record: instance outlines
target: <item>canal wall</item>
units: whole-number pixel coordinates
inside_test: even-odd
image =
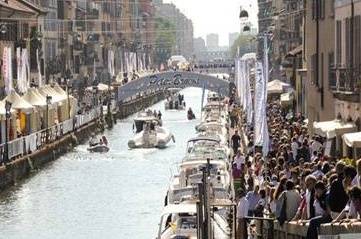
[[[128,102],[120,103],[119,103],[118,107],[117,118],[122,119],[145,109],[159,102],[165,98],[165,94],[162,92],[158,93],[154,93],[149,95],[150,96],[142,97],[137,97]]]
[[[21,180],[29,176],[33,172],[40,170],[46,164],[59,158],[59,157],[72,150],[76,145],[85,143],[94,132],[99,132],[104,129],[103,120],[98,118],[71,132],[64,135],[59,139],[48,144],[33,153],[18,157],[6,165],[0,167],[0,192],[13,185],[14,185]],[[147,96],[137,97],[130,101],[118,104],[117,111],[115,114],[116,118],[122,119],[128,116],[147,108],[156,103],[164,99],[164,93],[155,93]]]
[[[10,186],[14,185],[20,180],[28,176],[33,172],[35,172],[48,163],[58,158],[64,154],[68,152],[79,143],[86,141],[91,134],[93,132],[97,131],[99,127],[97,120],[95,120],[70,133],[66,134],[60,139],[48,144],[44,147],[31,154],[15,159],[5,166],[0,167],[0,191],[2,191]]]

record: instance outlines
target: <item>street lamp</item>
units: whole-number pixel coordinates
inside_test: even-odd
[[[69,120],[71,117],[71,113],[70,100],[70,91],[69,93],[71,86],[71,84],[70,79],[68,79],[66,80],[67,96],[68,112],[68,116]]]
[[[9,126],[9,120],[11,116],[11,112],[10,112],[12,104],[12,103],[6,100],[5,103],[5,156],[4,160],[5,166],[9,161],[9,149],[8,144],[9,138],[9,134],[8,130]]]
[[[49,105],[51,104],[52,100],[52,96],[48,95],[46,97],[46,143],[50,142],[49,141]]]

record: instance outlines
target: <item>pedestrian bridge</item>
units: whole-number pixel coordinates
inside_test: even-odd
[[[120,87],[119,87],[118,91],[117,100],[120,102],[124,102],[134,97],[135,96],[146,95],[159,92],[166,90],[170,88],[178,88],[185,89],[183,88],[193,87],[204,88],[218,93],[223,96],[229,96],[229,80],[206,74],[188,71],[168,71],[155,74],[148,75],[140,78],[136,80],[131,81]]]

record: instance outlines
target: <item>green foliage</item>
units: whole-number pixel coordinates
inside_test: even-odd
[[[170,57],[172,52],[172,50],[175,46],[176,42],[176,33],[174,25],[169,21],[163,18],[159,17],[155,19],[155,30],[156,28],[155,37],[156,41],[155,48],[155,61],[158,66],[162,63],[165,64]]]
[[[254,52],[256,51],[256,43],[257,41],[255,40],[256,36],[254,35],[240,35],[234,43],[231,48],[231,55],[234,59],[237,55],[237,51],[239,48],[239,55],[240,57],[247,53]]]

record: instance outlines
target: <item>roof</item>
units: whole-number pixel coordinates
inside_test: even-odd
[[[342,136],[343,140],[347,146],[351,147],[360,148],[361,148],[361,132],[356,132],[354,133],[347,133]]]
[[[292,50],[287,53],[286,57],[293,57],[297,55],[302,53],[303,49],[303,45],[300,45],[298,46]]]
[[[197,211],[196,204],[169,204],[164,209],[163,208],[162,215],[172,214],[187,213],[197,213]]]
[[[23,110],[26,111],[32,111],[34,108],[34,106],[32,105],[24,99],[23,99],[14,91],[12,91],[5,99],[12,103],[12,108],[17,109]]]
[[[1,8],[4,8],[13,11],[17,11],[22,13],[26,13],[32,15],[38,14],[41,13],[45,13],[47,12],[43,10],[38,7],[32,3],[29,2],[25,0],[8,0],[7,2],[1,1],[0,0],[0,4]]]
[[[317,122],[312,123],[316,134],[320,135],[329,139],[335,138],[338,135],[342,135],[346,133],[354,132],[356,129],[356,125],[352,122],[345,122],[336,119],[336,120],[331,121]]]

